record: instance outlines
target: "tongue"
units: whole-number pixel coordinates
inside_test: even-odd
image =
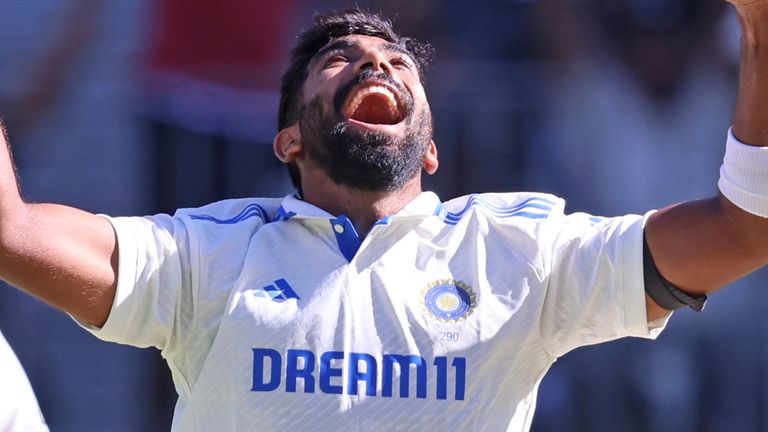
[[[372,124],[395,124],[399,121],[391,112],[387,98],[383,95],[372,94],[367,96],[363,99],[355,112],[349,117],[355,120]]]

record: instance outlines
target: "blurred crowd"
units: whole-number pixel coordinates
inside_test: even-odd
[[[425,75],[441,162],[439,173],[425,182],[444,199],[472,192],[532,190],[554,193],[567,199],[568,209],[606,216],[636,213],[714,194],[736,92],[739,33],[735,16],[723,0],[465,0],[291,1],[75,0],[4,0],[0,10],[0,112],[7,122],[24,195],[28,200],[66,203],[99,213],[127,215],[167,212],[224,198],[246,196],[282,196],[292,191],[286,171],[272,155],[280,77],[293,36],[310,23],[313,13],[358,5],[391,16],[400,32],[433,43],[437,56]],[[761,320],[768,272],[761,271],[712,296],[705,312],[679,311],[657,341],[624,340],[577,350],[559,360],[541,384],[533,431],[755,431],[768,429],[768,344],[768,324]],[[25,368],[52,431],[168,431],[176,394],[159,353],[99,342],[68,317],[7,286],[0,286],[0,328]]]

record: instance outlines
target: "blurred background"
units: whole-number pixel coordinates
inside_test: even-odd
[[[427,72],[426,85],[435,118],[441,168],[426,184],[445,200],[471,192],[537,190],[566,197],[569,210],[609,216],[642,211],[713,194],[736,93],[739,33],[735,15],[721,0],[380,0],[376,1],[244,0],[2,0],[0,8],[0,110],[7,123],[26,199],[64,203],[100,213],[127,215],[167,212],[227,197],[283,195],[292,191],[285,171],[272,155],[271,144],[275,129],[279,79],[293,36],[310,24],[313,13],[359,5],[391,16],[400,32],[433,43],[437,58]],[[768,431],[768,325],[763,318],[768,273],[763,270],[712,296],[705,312],[679,311],[656,342],[627,339],[574,351],[558,361],[541,384],[533,431]],[[7,286],[0,286],[0,327],[26,369],[52,431],[168,431],[176,394],[159,352],[102,343],[83,331],[70,318]]]

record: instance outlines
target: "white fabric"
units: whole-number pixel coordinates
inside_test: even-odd
[[[30,384],[22,367],[14,353],[0,332],[0,432],[34,432],[49,431],[45,422]]]
[[[112,219],[119,242],[119,279],[114,307],[103,329],[89,329],[100,338],[133,345],[159,347],[170,365],[179,396],[172,429],[179,431],[280,430],[495,430],[524,431],[530,428],[539,381],[557,357],[574,348],[626,336],[655,337],[665,323],[653,331],[647,326],[642,271],[642,217],[596,218],[586,214],[564,215],[564,201],[551,195],[523,193],[471,195],[443,203],[428,191],[371,229],[350,261],[344,257],[344,240],[356,239],[344,217],[337,218],[296,198],[229,200],[167,216]],[[423,366],[410,365],[407,390],[393,361],[409,358]],[[283,281],[290,289],[274,291]]]
[[[723,195],[740,208],[752,214],[763,217],[768,219],[768,177],[768,147],[760,147],[748,145],[740,142],[733,134],[731,129],[729,129],[724,160],[720,172],[719,188]]]

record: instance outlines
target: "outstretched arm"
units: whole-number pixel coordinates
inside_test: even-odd
[[[646,235],[651,253],[661,274],[682,290],[694,296],[711,292],[751,272],[768,263],[768,218],[756,215],[741,209],[721,194],[705,200],[684,203],[666,208],[653,215],[646,225]],[[768,0],[729,0],[735,6],[741,22],[742,40],[740,83],[732,130],[735,137],[752,146],[768,146]],[[648,298],[648,319],[652,320],[668,313]],[[756,174],[762,183],[768,183],[768,166]]]
[[[107,219],[63,205],[25,203],[20,194],[4,125],[0,122],[0,230],[0,278],[91,325],[102,326],[106,320],[115,294],[117,267],[117,249],[114,231]]]

